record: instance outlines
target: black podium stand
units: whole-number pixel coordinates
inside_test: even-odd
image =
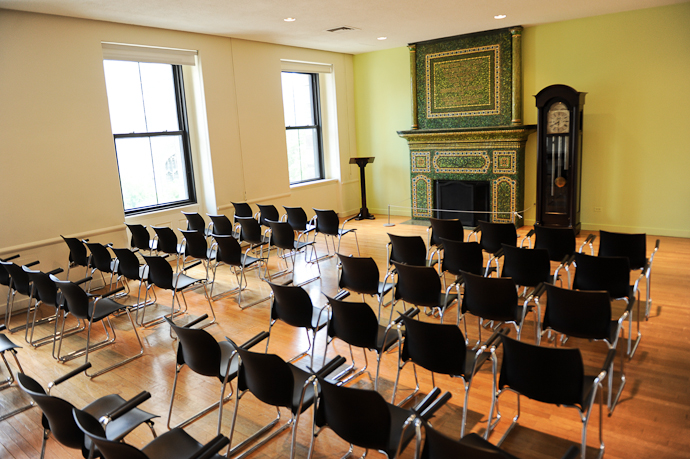
[[[373,215],[369,214],[366,201],[366,191],[365,172],[365,168],[366,164],[374,162],[375,157],[352,157],[349,162],[351,164],[357,164],[360,169],[361,200],[361,208],[359,213],[355,219],[357,220],[370,219],[376,219]]]

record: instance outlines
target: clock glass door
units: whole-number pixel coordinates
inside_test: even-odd
[[[561,220],[569,214],[570,173],[572,162],[572,153],[570,141],[570,130],[571,112],[563,102],[556,102],[551,105],[546,114],[546,135],[543,140],[545,144],[543,150],[547,153],[542,156],[545,184],[542,188],[542,201],[544,203],[545,221],[550,219],[552,224],[569,224]]]

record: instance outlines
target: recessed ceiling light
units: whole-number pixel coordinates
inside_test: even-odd
[[[388,38],[384,36],[380,36],[382,37],[378,37],[377,40],[381,40],[379,41],[385,40]]]
[[[285,22],[294,22],[296,19],[297,18],[289,17],[284,19]]]
[[[494,18],[497,19],[503,19],[507,17],[505,14],[498,14],[500,15],[495,15]]]

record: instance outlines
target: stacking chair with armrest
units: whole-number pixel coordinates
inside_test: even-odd
[[[522,241],[521,246],[526,242],[531,243],[531,236],[535,234],[534,248],[546,250],[550,261],[558,263],[558,265],[553,272],[553,283],[559,278],[561,268],[566,271],[568,282],[568,287],[572,286],[571,275],[569,268],[572,258],[576,250],[576,235],[574,228],[547,227],[547,226],[536,225],[528,233]],[[580,248],[581,249],[590,241],[589,237]]]
[[[231,202],[234,208],[233,220],[235,225],[235,232],[239,238],[241,230],[238,218],[246,218],[255,216],[249,204],[245,202]]]
[[[155,233],[154,240],[156,247],[156,254],[160,255],[161,253],[167,256],[174,256],[176,261],[176,270],[179,269],[179,259],[183,252],[181,244],[178,241],[177,235],[175,234],[174,230],[169,227],[155,227],[151,226]]]
[[[304,236],[305,240],[308,238],[308,234],[316,230],[315,224],[309,220],[306,213],[302,207],[291,207],[283,206],[286,212],[286,220],[292,227],[294,231],[298,233],[297,240],[300,241]]]
[[[181,429],[177,428],[164,433],[140,449],[120,441],[110,439],[99,421],[92,414],[73,408],[73,415],[74,420],[79,429],[83,432],[98,449],[105,459],[224,459],[217,453],[228,444],[228,439],[220,434],[210,441],[203,445]]]
[[[85,269],[83,277],[87,277],[89,267],[89,256],[85,244],[89,239],[80,239],[61,236],[67,245],[69,250],[68,265],[66,277],[67,281],[69,278],[71,268],[79,266]]]
[[[429,253],[427,257],[429,259],[433,259],[433,251],[443,250],[443,239],[458,241],[464,241],[464,228],[460,219],[442,219],[430,217],[429,220],[430,225],[427,229],[427,242]]]
[[[91,269],[89,276],[93,277],[95,272],[99,270],[103,284],[103,287],[107,287],[109,291],[113,289],[113,278],[115,278],[115,287],[120,280],[117,274],[117,258],[111,256],[109,249],[111,244],[105,245],[98,243],[86,243],[86,245],[90,251],[89,262]],[[88,292],[92,290],[91,285],[92,281],[89,281],[87,288]],[[106,282],[104,274],[110,274],[110,278],[108,282]]]
[[[280,215],[277,209],[274,205],[266,205],[256,204],[259,209],[259,222],[261,226],[268,228],[271,221],[276,222],[281,221]]]
[[[268,337],[268,333],[264,332],[260,333],[247,342],[239,346],[226,337],[225,341],[217,341],[207,331],[192,327],[208,316],[202,316],[184,326],[175,325],[170,319],[165,317],[179,339],[177,346],[175,372],[170,401],[167,424],[168,429],[185,427],[218,407],[217,434],[220,434],[223,410],[223,405],[231,399],[232,387],[230,386],[229,394],[225,396],[225,389],[237,375],[238,364],[236,354],[239,348],[250,348]],[[196,374],[218,379],[221,383],[220,400],[187,419],[179,423],[175,427],[171,426],[172,413],[179,373],[186,366]]]
[[[221,235],[234,236],[239,237],[239,234],[236,234],[234,230],[234,226],[230,219],[225,215],[215,215],[207,214],[211,221],[210,226],[212,235]]]
[[[395,403],[400,373],[408,362],[412,363],[416,386],[412,393],[398,404],[402,406],[419,392],[419,384],[416,367],[419,366],[431,372],[432,380],[432,386],[436,387],[434,373],[443,374],[453,377],[458,377],[462,379],[465,392],[461,425],[461,436],[464,436],[468,409],[469,394],[474,377],[481,367],[492,355],[489,350],[497,345],[498,333],[494,333],[482,346],[475,350],[468,349],[463,334],[457,325],[451,324],[439,324],[423,322],[404,315],[400,317],[405,327],[405,337],[399,358],[398,365],[391,403]]]
[[[119,367],[142,356],[144,352],[143,345],[137,331],[136,326],[131,316],[128,305],[118,303],[110,298],[124,289],[124,286],[100,296],[89,295],[76,283],[68,281],[61,281],[53,277],[63,296],[70,313],[77,318],[87,322],[86,328],[87,334],[86,345],[83,349],[72,352],[60,358],[60,352],[65,335],[65,319],[63,318],[58,350],[58,360],[62,362],[68,361],[85,355],[85,364],[89,362],[89,353],[114,343],[116,338],[115,330],[109,318],[117,313],[125,312],[128,317],[139,346],[139,352],[92,374],[85,370],[85,375],[93,378]],[[106,335],[103,340],[95,344],[91,344],[92,325],[99,322],[102,324]]]
[[[648,320],[652,304],[652,300],[650,291],[651,285],[651,277],[652,265],[654,257],[659,248],[660,242],[657,238],[656,243],[650,255],[647,258],[646,251],[646,234],[632,234],[609,232],[601,230],[599,234],[600,241],[598,255],[609,257],[623,256],[628,258],[630,263],[630,269],[633,271],[640,270],[640,277],[645,277],[646,287],[645,292],[646,296],[645,305],[645,318]]]
[[[18,359],[16,349],[22,348],[15,344],[8,338],[4,334],[0,334],[0,354],[8,372],[8,376],[4,381],[0,381],[0,391],[13,387],[12,385],[15,380],[12,370],[9,365],[5,354],[9,352],[12,356],[16,365],[19,374],[23,374],[24,372]],[[33,401],[26,405],[21,406],[10,410],[9,412],[5,412],[4,407],[0,415],[0,422],[13,416],[29,409],[35,405]],[[0,332],[5,330],[5,326],[3,323],[0,327]]]
[[[397,273],[397,281],[395,285],[394,298],[421,308],[427,308],[434,314],[440,317],[440,322],[443,323],[445,313],[452,305],[458,301],[458,295],[455,293],[450,293],[450,288],[443,290],[440,279],[434,267],[408,265],[394,262],[394,266]],[[391,309],[391,318],[393,313],[393,306]],[[458,312],[458,321],[461,316]]]
[[[132,251],[126,248],[111,248],[117,259],[117,271],[119,276],[127,281],[139,281],[139,285],[137,291],[137,299],[135,304],[130,307],[136,311],[136,322],[140,324],[139,312],[146,306],[156,303],[155,289],[150,288],[152,284],[149,283],[149,267],[145,263],[141,264],[136,254]],[[128,282],[123,281],[127,294],[131,294],[131,290]],[[152,292],[152,299],[148,298],[148,292]],[[144,298],[141,297],[143,288]]]
[[[444,285],[445,287],[446,282],[445,273],[448,273],[456,277],[448,287],[448,291],[454,287],[459,298],[460,292],[460,287],[464,286],[464,279],[461,273],[468,272],[478,275],[484,275],[486,271],[483,264],[483,252],[478,242],[465,242],[446,239],[442,237],[441,241],[443,245],[443,257],[441,265],[441,273]]]
[[[210,236],[211,232],[210,226],[210,222],[208,227],[203,218],[199,213],[195,212],[187,212],[181,211],[187,220],[187,231],[197,231],[202,233],[206,237]]]
[[[378,267],[374,259],[370,257],[362,257],[346,256],[338,253],[340,272],[338,283],[339,292],[336,298],[340,297],[345,290],[361,294],[363,303],[365,299],[364,295],[369,295],[377,297],[379,307],[378,312],[379,320],[381,317],[384,296],[393,290],[394,282],[385,282],[380,281],[380,275]]]
[[[320,278],[321,273],[314,241],[303,241],[295,240],[295,233],[290,223],[267,220],[267,222],[270,227],[270,242],[269,247],[276,247],[278,250],[278,256],[285,261],[286,266],[285,270],[269,277],[271,279],[277,275],[293,274],[291,282],[295,285],[295,275],[296,257],[299,252],[304,252],[305,263],[307,260],[307,249],[311,248],[315,259],[318,272],[318,276],[300,282],[299,285],[304,285]],[[292,265],[292,269],[290,270],[287,259],[291,257]],[[270,249],[267,254],[270,258]]]
[[[265,280],[270,277],[268,269],[267,256],[264,258],[264,248],[269,247],[270,239],[265,232],[262,232],[260,223],[254,217],[236,217],[236,220],[239,221],[241,228],[239,241],[247,244],[244,254],[245,258],[250,256],[250,253],[254,253],[253,257],[263,261],[257,265],[260,280]],[[242,310],[259,304],[271,298],[267,296],[258,299],[246,305],[238,304]],[[264,275],[261,274],[261,265],[264,264]]]
[[[500,396],[507,391],[515,392],[518,396],[517,413],[510,426],[497,444],[499,448],[517,423],[520,416],[520,396],[523,395],[533,400],[556,405],[577,408],[582,422],[581,458],[585,459],[587,428],[597,395],[599,396],[599,459],[604,455],[604,444],[602,435],[603,409],[603,397],[602,382],[606,377],[616,351],[610,350],[599,372],[595,375],[585,375],[582,357],[579,349],[541,347],[521,342],[502,335],[503,355],[497,389],[495,393],[487,428],[489,434],[500,420],[501,414],[497,410],[497,420],[493,422],[494,417],[493,413]]]
[[[19,374],[17,379],[20,386],[30,396],[43,412],[42,422],[43,432],[43,439],[41,453],[41,458],[45,456],[46,443],[51,434],[61,444],[69,448],[81,450],[84,458],[90,457],[91,443],[77,426],[72,415],[73,406],[70,402],[50,394],[52,388],[87,370],[90,364],[86,364],[79,367],[50,383],[46,392],[36,380],[25,374]],[[109,440],[119,441],[140,425],[147,424],[155,439],[156,435],[152,420],[157,416],[137,408],[133,408],[108,424],[105,435]],[[109,415],[123,406],[127,401],[119,395],[114,394],[101,397],[82,409],[97,418]]]
[[[336,253],[340,253],[340,245],[342,237],[348,234],[353,234],[355,238],[358,256],[360,253],[356,231],[356,228],[345,229],[345,225],[357,216],[351,217],[343,221],[342,226],[336,212],[332,210],[314,209],[316,216],[316,225],[314,237],[315,242],[317,234],[323,234],[326,242],[327,254],[321,258],[331,257]],[[328,237],[331,238],[335,253],[331,254],[328,244]],[[337,249],[335,246],[335,238],[338,239]]]
[[[131,234],[130,246],[132,249],[136,249],[148,251],[150,256],[157,248],[157,244],[155,240],[151,239],[149,232],[144,225],[138,224],[126,224]]]
[[[185,264],[189,258],[201,261],[205,269],[205,280],[208,284],[209,276],[209,269],[216,256],[216,253],[213,247],[209,247],[207,239],[203,232],[192,230],[181,230],[183,237],[181,244],[181,254],[184,258],[182,264],[182,270],[186,270]]]
[[[479,221],[479,226],[472,231],[468,236],[468,242],[473,234],[476,241],[480,232],[482,237],[479,237],[479,243],[483,250],[491,256],[486,266],[486,275],[488,275],[493,261],[495,264],[496,273],[500,272],[500,266],[499,259],[502,254],[501,249],[503,244],[513,246],[517,246],[517,232],[514,223],[497,223],[493,222]]]
[[[31,280],[22,267],[10,261],[0,261],[0,267],[7,275],[9,279],[8,286],[8,295],[6,307],[4,324],[7,328],[7,331],[11,333],[24,329],[28,326],[28,315],[27,322],[13,328],[11,323],[15,300],[17,293],[29,299],[28,312],[33,311],[32,300],[31,294],[32,290]],[[22,266],[28,267],[35,266],[41,262],[35,261]],[[57,269],[51,273],[57,273],[63,270]]]
[[[232,235],[225,235],[213,234],[214,244],[212,247],[216,250],[215,261],[212,270],[213,274],[210,293],[213,301],[237,293],[238,295],[237,303],[242,309],[242,292],[248,285],[245,272],[245,268],[252,268],[256,264],[258,268],[257,272],[260,274],[261,264],[265,263],[264,259],[252,257],[242,251],[240,244]],[[236,276],[238,287],[233,289],[218,293],[214,296],[213,292],[215,287],[217,269],[222,264],[230,266]]]

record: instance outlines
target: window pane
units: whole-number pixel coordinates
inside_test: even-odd
[[[141,81],[147,128],[146,132],[155,132],[178,131],[179,127],[176,104],[175,88],[171,64],[140,63]]]
[[[308,126],[315,125],[313,106],[312,75],[308,74],[282,72],[282,87],[284,108],[285,122],[287,127],[302,126]]]
[[[319,153],[317,133],[315,128],[308,128],[306,129],[295,129],[286,131],[290,183],[312,180],[320,178]]]
[[[162,204],[189,199],[189,195],[187,187],[186,172],[183,150],[182,140],[181,136],[159,136],[151,138],[151,148],[153,156],[153,161],[156,187],[158,198],[158,204]]]
[[[139,62],[104,60],[104,68],[111,123],[113,134],[121,134],[137,132],[146,132],[146,125],[143,98],[140,81]]]
[[[142,207],[157,205],[157,200],[154,177],[150,143],[148,138],[118,138],[115,142],[123,200],[125,211]]]

